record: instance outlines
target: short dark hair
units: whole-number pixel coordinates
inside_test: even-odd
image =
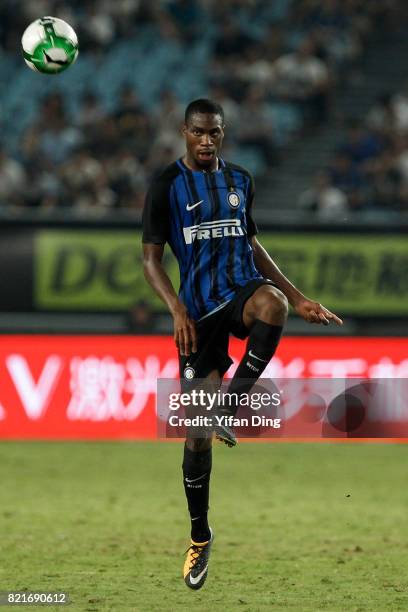
[[[224,122],[224,113],[223,109],[221,105],[209,99],[204,98],[200,98],[189,103],[185,111],[185,123],[187,123],[189,119],[192,115],[197,113],[210,114],[220,115],[223,124]]]

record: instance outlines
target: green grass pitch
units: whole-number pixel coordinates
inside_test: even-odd
[[[185,550],[188,544],[189,526],[181,480],[181,443],[4,443],[0,444],[1,520],[0,591],[29,589],[37,591],[62,590],[68,592],[73,603],[68,609],[82,611],[198,611],[321,610],[358,611],[408,610],[407,448],[403,445],[369,444],[240,444],[236,449],[215,446],[210,517],[216,536],[207,583],[200,592],[187,590],[181,577]]]

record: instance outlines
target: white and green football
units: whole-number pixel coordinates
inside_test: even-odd
[[[23,56],[26,63],[32,70],[47,74],[58,74],[65,70],[76,61],[78,54],[78,41],[77,36],[73,28],[66,22],[58,18],[48,16],[38,19],[30,24],[24,32],[22,38],[22,42]]]

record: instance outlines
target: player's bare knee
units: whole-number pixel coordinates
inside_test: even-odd
[[[288,302],[286,297],[279,289],[268,286],[258,292],[254,299],[257,318],[269,324],[283,324],[286,320],[288,312]]]
[[[274,301],[274,306],[275,312],[277,316],[285,321],[288,315],[288,301],[285,295],[280,291],[276,290]]]

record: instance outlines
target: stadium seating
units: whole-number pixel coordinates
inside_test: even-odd
[[[56,78],[44,77],[30,72],[16,54],[17,39],[8,37],[6,28],[0,32],[0,105],[2,112],[2,144],[9,154],[29,169],[30,162],[22,151],[22,143],[28,132],[41,123],[41,108],[48,95],[57,88],[62,94],[68,122],[74,123],[84,95],[90,90],[95,93],[105,114],[114,117],[120,112],[120,93],[125,86],[133,88],[142,107],[152,125],[152,143],[155,139],[153,118],[164,90],[172,91],[182,106],[191,99],[208,94],[210,87],[220,81],[226,85],[230,97],[239,107],[252,87],[259,87],[262,92],[259,103],[268,108],[266,132],[280,162],[292,158],[291,147],[302,149],[304,136],[318,117],[324,124],[325,118],[320,115],[313,96],[292,99],[292,93],[281,95],[275,74],[275,62],[282,54],[292,54],[308,39],[313,49],[311,57],[326,66],[330,75],[325,105],[341,86],[346,92],[349,82],[342,77],[347,68],[352,70],[364,56],[366,43],[387,25],[388,10],[392,16],[402,3],[398,0],[389,9],[356,1],[345,6],[336,0],[327,7],[315,2],[280,0],[270,3],[258,0],[249,4],[204,2],[197,0],[185,15],[176,2],[163,3],[161,11],[153,11],[136,3],[129,11],[127,17],[112,9],[109,18],[111,38],[93,38],[86,19],[90,6],[88,2],[71,4],[71,20],[85,46],[75,66]],[[276,188],[268,175],[270,163],[264,142],[247,144],[229,132],[229,155],[246,166],[258,177],[258,206],[263,207],[263,193],[270,193]],[[23,2],[19,14],[12,3],[5,3],[1,10],[3,22],[22,27],[24,14],[31,15]],[[252,46],[256,49],[256,61],[267,63],[269,77],[257,72],[248,74],[248,61],[246,50]],[[279,190],[274,197],[277,208],[286,209],[297,200],[289,189],[286,202]],[[156,169],[147,152],[136,160],[145,166],[147,180]],[[234,29],[231,40],[224,40],[225,23]],[[58,8],[52,0],[43,0],[50,11]],[[280,176],[284,177],[290,172],[284,168]],[[171,151],[162,151],[164,157],[171,156]],[[93,146],[86,138],[82,146]],[[35,205],[42,207],[41,195]],[[57,176],[60,170],[57,163],[54,169]],[[299,176],[295,169],[291,168],[292,175]],[[127,206],[120,202],[116,199],[116,206]]]

